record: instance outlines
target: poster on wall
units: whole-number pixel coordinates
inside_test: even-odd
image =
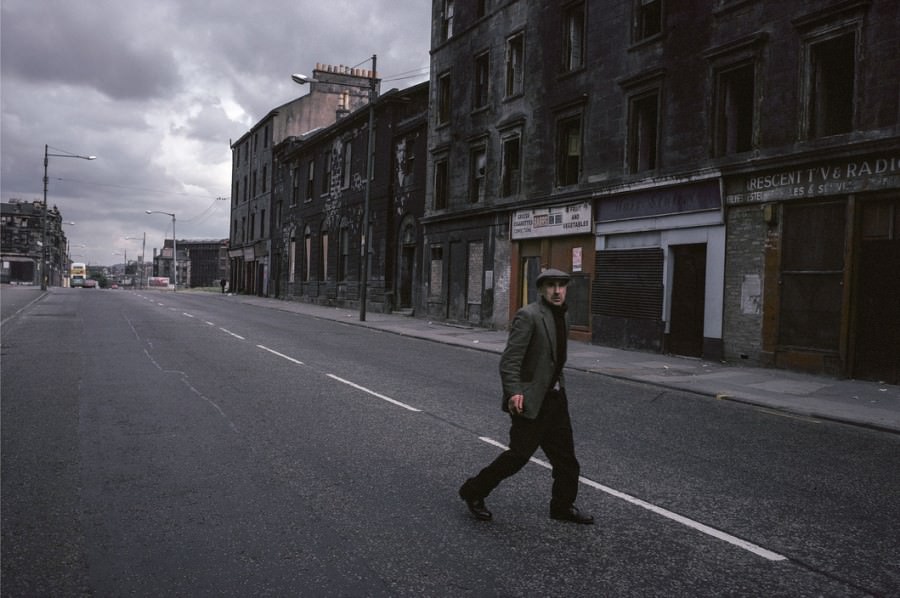
[[[592,213],[590,201],[566,205],[544,208],[519,210],[513,213],[511,225],[511,238],[515,240],[579,234],[590,234],[592,230]]]
[[[582,272],[582,247],[573,247],[572,250],[572,272]]]

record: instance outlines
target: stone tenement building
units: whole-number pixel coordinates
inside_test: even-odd
[[[425,316],[504,328],[515,309],[533,298],[533,279],[542,267],[558,267],[574,273],[569,293],[573,335],[600,344],[897,382],[900,370],[900,168],[900,30],[900,4],[891,0],[718,0],[684,3],[661,0],[433,0],[428,170],[423,256]]]

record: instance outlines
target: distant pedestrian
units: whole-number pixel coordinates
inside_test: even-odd
[[[535,279],[540,295],[538,300],[520,309],[514,318],[500,363],[500,373],[502,385],[502,409],[511,415],[509,448],[475,476],[467,480],[458,491],[472,514],[479,520],[492,520],[492,514],[487,508],[484,500],[503,480],[519,471],[540,446],[552,465],[552,493],[549,510],[550,518],[584,524],[593,524],[593,517],[578,510],[574,505],[578,489],[580,467],[575,455],[572,429],[565,388],[564,367],[567,355],[568,328],[565,317],[566,310],[565,301],[570,274],[556,269],[547,269]]]
[[[227,282],[225,278],[223,278],[220,280],[221,290],[224,295],[226,291],[226,286]]]

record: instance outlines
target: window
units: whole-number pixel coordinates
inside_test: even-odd
[[[260,235],[258,236],[261,238],[265,238],[266,214],[266,210],[261,210],[259,226]]]
[[[276,202],[275,212],[274,213],[275,221],[274,226],[275,230],[280,230],[281,228],[283,208],[283,202],[280,198]]]
[[[267,124],[264,129],[264,143],[263,147],[266,148],[268,147],[269,135],[269,125]]]
[[[564,14],[564,44],[563,69],[567,71],[574,71],[584,66],[585,9],[583,1],[566,7]]]
[[[437,124],[439,125],[448,123],[450,121],[451,99],[451,83],[449,73],[445,73],[438,78],[438,97]]]
[[[754,63],[748,63],[718,73],[716,96],[714,154],[718,156],[748,151],[752,148],[756,99],[754,77]]]
[[[255,197],[258,193],[258,185],[257,172],[255,169],[252,173],[251,177],[252,196]]]
[[[479,18],[483,17],[487,14],[487,10],[488,0],[477,0],[476,12],[476,16]]]
[[[485,52],[475,57],[474,74],[474,86],[473,109],[477,109],[485,107],[488,103],[489,91],[489,53]]]
[[[315,161],[311,159],[308,163],[307,172],[306,196],[305,201],[312,201],[314,193],[315,171]]]
[[[318,281],[326,281],[328,274],[328,261],[329,239],[329,234],[327,228],[323,227],[320,234],[320,248],[318,264]]]
[[[297,204],[299,196],[299,178],[300,176],[298,168],[293,168],[291,175],[292,182],[291,199],[291,205],[293,206]]]
[[[438,210],[447,208],[448,192],[448,187],[449,183],[448,176],[448,167],[447,158],[436,160],[434,166],[435,170],[434,175],[434,208]]]
[[[255,229],[256,214],[251,212],[249,223],[249,235],[250,235],[248,240],[252,241],[254,239]]]
[[[786,205],[784,209],[781,284],[781,304],[779,330],[779,344],[823,350],[837,350],[839,346],[843,297],[844,242],[846,223],[846,206],[844,202],[803,205]]]
[[[300,272],[301,272],[301,281],[306,282],[310,281],[311,273],[312,241],[311,230],[308,224],[304,229],[303,250]]]
[[[343,220],[340,227],[338,241],[338,263],[337,280],[340,281],[346,280],[348,273],[349,257],[350,253],[349,246],[349,226],[346,220]]]
[[[628,167],[630,173],[635,173],[656,168],[658,160],[659,110],[659,91],[653,91],[632,99],[629,106]]]
[[[484,145],[471,150],[470,155],[469,197],[470,203],[477,203],[484,200],[485,192],[486,156],[486,151]]]
[[[443,267],[442,253],[442,247],[438,246],[432,246],[431,251],[429,286],[429,297],[433,299],[440,299],[442,295]]]
[[[349,188],[351,181],[351,169],[352,147],[352,142],[348,139],[344,143],[342,155],[342,188],[345,189]]]
[[[330,190],[331,168],[331,150],[326,150],[323,154],[322,160],[323,162],[323,177],[321,189],[321,195],[327,195]]]
[[[808,114],[808,133],[810,138],[814,138],[850,132],[853,127],[855,71],[856,59],[855,51],[856,41],[855,33],[851,32],[812,44],[809,49],[807,110]]]
[[[244,201],[247,201],[249,198],[249,193],[248,178],[246,175],[243,177],[244,195]]]
[[[505,95],[508,97],[523,93],[524,67],[524,34],[520,33],[513,36],[507,40],[506,53],[506,80]]]
[[[267,165],[263,165],[262,177],[262,181],[261,190],[264,194],[267,190]]]
[[[657,35],[661,33],[662,29],[662,0],[635,0],[634,37],[634,42],[639,42]]]
[[[291,233],[289,248],[288,265],[288,283],[295,283],[296,261],[297,252],[296,239],[293,230]]]
[[[582,138],[581,133],[581,115],[563,119],[558,122],[557,139],[557,162],[556,177],[558,186],[566,186],[578,183],[581,169]]]
[[[453,35],[454,2],[454,0],[443,0],[443,8],[441,16],[441,41],[449,40]]]
[[[521,143],[521,138],[519,134],[512,134],[503,138],[501,143],[502,161],[501,186],[501,196],[506,197],[519,194],[520,190],[521,168],[521,156],[520,151]]]
[[[398,158],[400,178],[399,181],[400,186],[405,188],[412,186],[415,182],[415,138],[411,136],[402,140],[398,147]]]

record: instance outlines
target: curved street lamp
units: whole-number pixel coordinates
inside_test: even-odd
[[[162,214],[170,216],[172,218],[173,238],[173,259],[174,281],[174,291],[177,291],[178,278],[177,261],[177,243],[175,231],[175,226],[176,218],[175,213],[171,213],[163,211],[151,210],[146,210],[146,214]]]
[[[46,290],[48,282],[47,271],[48,267],[47,260],[47,213],[48,167],[49,157],[56,157],[75,158],[87,160],[95,160],[96,156],[85,156],[69,153],[49,153],[49,146],[45,143],[44,164],[43,189],[42,241],[42,245],[41,252],[42,256],[41,263],[41,290]],[[63,151],[56,148],[53,148],[57,151]]]

